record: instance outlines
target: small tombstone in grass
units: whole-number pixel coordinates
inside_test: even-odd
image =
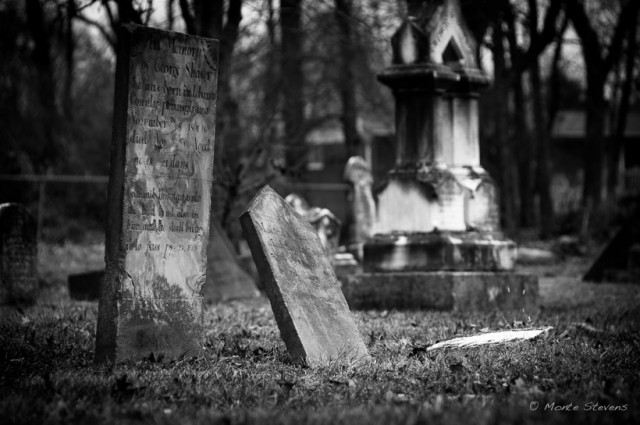
[[[207,253],[212,188],[217,77],[218,41],[132,25],[124,25],[119,32],[114,105],[114,119],[109,186],[105,253],[106,271],[101,290],[96,338],[96,362],[115,362],[150,358],[167,360],[200,354],[204,348],[203,303],[201,291],[206,279]]]
[[[0,206],[0,304],[29,304],[35,301],[38,287],[36,263],[37,257],[36,225],[34,219],[24,207],[17,203],[5,203]]]
[[[357,362],[368,359],[369,355],[346,302],[329,259],[326,255],[315,229],[269,186],[265,186],[252,200],[247,210],[240,218],[244,233],[261,276],[281,334],[293,362],[314,366],[333,361],[344,363]]]

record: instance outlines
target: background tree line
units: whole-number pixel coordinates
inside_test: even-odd
[[[418,0],[383,1],[379,0],[161,0],[7,0],[0,5],[0,141],[1,174],[108,174],[117,26],[127,21],[221,40],[216,148],[216,216],[233,235],[236,215],[259,186],[272,181],[304,181],[307,150],[304,141],[309,132],[329,121],[339,119],[347,146],[345,157],[363,152],[357,118],[366,115],[393,124],[393,100],[389,91],[376,81],[376,74],[390,64],[390,36]],[[585,132],[583,202],[586,220],[606,202],[615,201],[622,134],[628,112],[638,98],[638,0],[461,0],[464,14],[479,43],[478,53],[495,82],[482,96],[481,137],[482,159],[501,189],[501,211],[506,230],[513,232],[522,227],[539,227],[543,236],[553,233],[555,220],[551,199],[550,146],[552,125],[559,108],[584,108],[587,116]],[[1,201],[30,197],[34,193],[13,186],[3,192]],[[613,143],[605,143],[606,123],[613,129]],[[576,42],[582,47],[575,54],[568,53]],[[583,63],[575,73],[570,64]],[[72,204],[78,209],[87,197]],[[86,212],[100,216],[101,208]]]

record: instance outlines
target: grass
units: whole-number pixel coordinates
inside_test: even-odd
[[[543,311],[529,323],[511,323],[503,314],[454,314],[442,312],[355,311],[356,321],[374,360],[359,367],[334,364],[312,369],[290,364],[267,301],[210,306],[206,311],[207,343],[203,357],[164,363],[145,361],[109,367],[93,365],[97,303],[68,301],[63,285],[66,273],[83,264],[88,269],[100,264],[100,248],[69,246],[42,248],[40,268],[46,295],[36,305],[25,309],[3,308],[0,325],[0,423],[81,423],[224,424],[365,423],[369,424],[468,423],[639,423],[640,417],[640,292],[637,285],[585,284],[575,278],[584,260],[572,260],[540,271]],[[426,347],[442,339],[489,330],[542,325],[555,326],[544,338],[519,344],[427,353]],[[593,410],[608,406],[619,411]],[[578,411],[556,411],[567,407]]]

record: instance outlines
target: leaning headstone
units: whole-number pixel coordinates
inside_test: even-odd
[[[37,255],[36,226],[33,218],[23,206],[17,203],[6,203],[0,205],[0,304],[28,304],[35,301],[38,287],[36,263]]]
[[[207,265],[207,278],[203,292],[204,300],[209,303],[214,303],[259,297],[260,293],[257,288],[253,279],[246,271],[241,268],[232,243],[216,220],[212,220],[210,226],[210,232]]]
[[[314,228],[269,186],[265,186],[252,200],[247,210],[240,218],[244,233],[261,276],[281,334],[290,356],[294,362],[313,366],[333,361],[341,363],[356,362],[369,358],[368,352],[349,309],[329,260]]]
[[[126,24],[119,34],[108,203],[108,218],[105,253],[106,269],[100,297],[96,344],[96,362],[115,362],[145,358],[167,359],[200,354],[204,345],[202,286],[205,282],[212,182],[218,45],[218,41]]]

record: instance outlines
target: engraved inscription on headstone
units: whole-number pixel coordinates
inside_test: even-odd
[[[37,256],[36,225],[34,219],[22,205],[15,203],[0,204],[0,304],[30,303],[35,300],[37,293],[37,281],[36,262]]]
[[[121,30],[118,55],[108,207],[108,223],[105,258],[106,272],[101,292],[96,348],[96,361],[116,361],[153,356],[167,359],[200,353],[204,343],[201,287],[205,283],[213,165],[218,41],[126,24]]]
[[[240,218],[244,233],[265,286],[282,337],[293,361],[313,366],[332,361],[343,363],[367,359],[369,355],[349,309],[334,272],[314,228],[271,188],[266,185],[252,200],[247,210]]]

